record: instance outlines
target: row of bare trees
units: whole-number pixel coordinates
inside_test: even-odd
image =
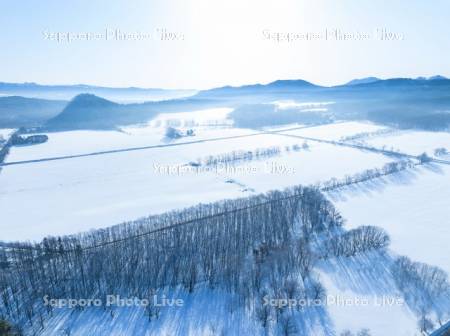
[[[18,133],[18,131],[13,132],[10,137],[6,140],[0,141],[0,164],[4,162],[9,153],[10,149],[13,145],[13,141],[12,140]],[[0,169],[1,171],[1,166]]]
[[[227,153],[220,154],[216,155],[209,155],[202,159],[198,159],[198,164],[209,166],[213,166],[223,164],[235,163],[239,162],[246,161],[258,160],[263,158],[265,159],[276,156],[280,155],[281,151],[281,147],[275,146],[274,147],[262,148],[258,148],[252,151],[237,150]]]
[[[197,165],[213,166],[222,164],[239,163],[239,162],[256,160],[265,159],[272,157],[277,156],[281,154],[282,150],[279,146],[272,146],[274,147],[258,148],[252,151],[236,150],[228,153],[224,153],[216,155],[210,155],[203,158],[199,158],[196,163]],[[287,145],[283,148],[287,152],[296,152],[309,149],[309,144],[305,141],[301,146],[299,144],[295,144],[291,146]]]
[[[418,165],[411,160],[401,160],[397,161],[386,163],[383,167],[379,168],[368,169],[362,172],[358,173],[354,175],[348,175],[341,179],[334,178],[330,180],[318,184],[322,191],[328,191],[350,185],[352,184],[364,182],[372,179],[396,173]]]
[[[44,327],[46,318],[53,313],[53,307],[43,305],[44,296],[56,299],[98,299],[105,303],[107,295],[117,295],[151,300],[155,292],[181,288],[192,293],[200,284],[229,291],[237,297],[237,305],[245,305],[266,329],[273,325],[287,335],[297,328],[293,322],[294,310],[288,307],[263,305],[264,297],[291,300],[321,300],[326,292],[313,270],[316,263],[321,257],[350,256],[370,250],[386,248],[390,238],[379,228],[363,227],[345,232],[342,227],[344,221],[332,204],[316,187],[298,187],[245,198],[200,205],[182,210],[144,218],[107,228],[70,236],[49,237],[38,243],[4,243],[0,245],[0,318],[17,325],[38,330]],[[159,316],[158,308],[149,305],[146,312],[150,319]]]
[[[291,189],[235,200],[228,200],[145,218],[108,228],[71,236],[49,237],[38,243],[18,243],[2,244],[0,251],[0,316],[20,325],[44,323],[46,315],[53,313],[51,307],[42,305],[42,297],[80,299],[87,298],[104,300],[107,295],[115,294],[129,297],[133,296],[143,298],[150,297],[155,289],[183,286],[191,293],[200,281],[214,287],[220,287],[245,295],[245,285],[249,279],[258,288],[258,276],[267,263],[271,265],[268,270],[274,274],[269,279],[283,279],[294,271],[301,273],[306,280],[313,262],[306,244],[300,243],[298,239],[306,240],[309,235],[340,226],[343,221],[332,205],[316,188],[296,187]],[[254,256],[254,262],[248,266],[249,256]]]
[[[432,317],[436,318],[437,322],[441,325],[450,318],[450,284],[446,272],[440,268],[423,263],[411,261],[408,257],[403,256],[397,258],[392,267],[392,272],[397,287],[400,291],[409,307],[414,311],[419,318],[418,326],[421,332],[427,333],[434,328]]]
[[[390,243],[390,239],[387,233],[382,228],[371,226],[359,226],[361,227],[344,232],[344,233],[335,235],[326,241],[324,252],[326,256],[343,256],[347,257],[354,256],[361,253],[372,250],[382,250],[388,247]]]

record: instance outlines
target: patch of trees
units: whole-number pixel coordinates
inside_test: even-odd
[[[421,332],[427,333],[435,327],[431,316],[435,316],[439,324],[442,325],[444,321],[450,317],[450,286],[446,272],[440,268],[423,263],[411,261],[409,258],[402,256],[397,259],[392,267],[392,272],[397,287],[401,292],[408,306],[418,315],[419,319],[418,325]]]
[[[10,148],[12,145],[12,138],[18,134],[18,130],[11,135],[11,136],[3,145],[0,149],[0,163],[4,163],[5,160],[8,154],[9,154]]]
[[[311,295],[320,295],[321,287],[311,279],[310,273],[315,259],[308,246],[308,237],[319,232],[333,231],[342,224],[342,220],[331,203],[315,188],[298,186],[284,191],[276,191],[251,197],[200,205],[183,210],[144,218],[108,228],[71,236],[49,237],[38,243],[12,243],[0,245],[0,315],[20,325],[42,326],[47,315],[51,314],[52,308],[42,304],[42,297],[79,299],[86,298],[105,300],[106,295],[113,294],[130,297],[148,298],[155,290],[184,287],[190,293],[201,283],[235,292],[246,302],[270,284],[274,293],[279,293],[289,277],[296,273],[302,280],[298,285]]]
[[[0,149],[0,163],[4,162],[12,146],[31,145],[43,143],[48,140],[48,135],[33,135],[24,137],[19,134],[21,130],[20,130],[13,133],[6,143]]]
[[[0,335],[3,336],[21,336],[22,334],[23,333],[19,329],[14,326],[11,325],[8,321],[1,319],[0,320]]]
[[[171,139],[177,139],[182,137],[182,132],[173,127],[167,127],[165,133],[165,137]]]
[[[333,115],[330,113],[321,111],[303,110],[299,108],[280,109],[274,104],[269,104],[264,103],[260,104],[249,104],[239,106],[232,111],[229,116],[234,122],[234,127],[247,128],[257,128],[261,127],[279,125],[296,123],[305,124],[321,124],[328,123],[333,121]]]
[[[372,250],[381,250],[387,248],[390,243],[390,239],[387,233],[383,229],[372,226],[363,226],[350,230],[339,235],[335,235],[326,241],[326,256],[342,256],[349,257]]]
[[[314,266],[318,259],[316,254],[310,249],[308,239],[301,238],[283,246],[272,246],[262,245],[253,251],[253,259],[247,266],[248,276],[241,285],[240,290],[246,292],[243,296],[247,300],[250,310],[254,312],[256,318],[268,335],[271,328],[275,328],[280,335],[294,335],[299,333],[296,318],[301,320],[301,313],[312,307],[324,309],[326,290],[312,272]]]
[[[450,114],[447,112],[436,112],[438,113],[433,113],[429,115],[410,118],[404,120],[400,123],[400,127],[407,128],[415,128],[433,131],[447,131],[450,127]]]
[[[25,136],[27,137],[22,136],[17,133],[14,133],[11,137],[9,141],[10,145],[13,146],[33,145],[36,144],[44,143],[49,140],[47,135],[35,135]]]
[[[245,151],[241,150],[232,152],[215,155],[209,155],[204,158],[198,159],[195,164],[200,165],[213,166],[223,164],[235,163],[244,161],[248,161],[265,159],[276,156],[280,155],[282,153],[282,149],[278,146],[274,146],[270,147],[262,148],[257,148],[251,151]],[[291,146],[285,146],[284,149],[287,152],[296,152],[309,149],[309,144],[305,141],[301,146],[299,144],[295,144]]]
[[[389,128],[385,129],[381,129],[376,131],[370,132],[362,132],[352,135],[348,136],[344,136],[340,138],[340,141],[353,141],[374,137],[391,134],[395,132],[398,132],[398,130]]]
[[[371,336],[370,330],[366,328],[360,330],[355,334],[348,330],[344,330],[340,335],[341,336]]]
[[[6,144],[0,149],[0,163],[3,163],[9,153],[10,146]]]
[[[208,156],[203,159],[199,159],[198,162],[204,165],[209,166],[213,166],[223,164],[233,163],[243,161],[249,161],[262,159],[280,155],[281,151],[280,147],[271,147],[267,148],[258,148],[252,151],[234,151],[227,153],[216,155],[212,155]]]
[[[442,147],[443,148],[436,148],[434,152],[434,155],[437,156],[444,156],[449,154],[448,150],[447,149]]]
[[[421,164],[424,164],[432,161],[432,159],[428,154],[424,152],[424,153],[421,154],[417,157]]]
[[[167,127],[165,133],[165,137],[169,139],[178,139],[185,136],[194,136],[195,134],[193,129],[189,129],[184,133],[180,130],[177,129],[173,127]]]

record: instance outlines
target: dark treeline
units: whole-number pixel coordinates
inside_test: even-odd
[[[403,256],[396,259],[392,267],[392,271],[396,285],[402,294],[406,302],[419,318],[418,326],[421,333],[427,333],[431,331],[436,327],[432,322],[432,318],[435,317],[441,327],[444,322],[450,318],[450,284],[446,272],[440,268],[423,263],[411,261],[409,258]]]
[[[43,143],[48,140],[48,135],[39,135],[21,136],[20,133],[26,131],[22,128],[12,133],[7,141],[5,141],[3,145],[0,149],[0,164],[4,163],[5,160],[10,151],[10,147],[16,146],[33,145]]]
[[[251,151],[240,150],[234,151],[227,153],[223,153],[215,155],[209,155],[203,158],[198,158],[196,164],[199,165],[214,166],[224,164],[239,163],[243,161],[248,161],[264,159],[280,155],[284,149],[285,152],[297,152],[301,150],[306,150],[310,147],[306,141],[300,146],[299,144],[295,144],[291,146],[287,145],[282,148],[278,146],[267,147],[263,148],[257,148]]]
[[[370,132],[362,132],[347,136],[343,136],[338,140],[344,142],[349,141],[353,142],[358,141],[363,141],[368,138],[374,137],[378,137],[384,135],[390,135],[394,133],[399,132],[397,129],[388,128],[385,128]]]
[[[343,255],[352,255],[386,247],[390,239],[382,230],[370,226],[345,232],[342,227],[344,221],[332,204],[316,187],[298,187],[245,198],[200,205],[182,210],[144,218],[107,228],[69,236],[49,237],[38,243],[1,243],[0,248],[0,318],[27,329],[38,331],[44,327],[46,319],[53,314],[53,307],[42,304],[45,296],[55,299],[99,299],[105,303],[107,295],[150,299],[157,292],[183,288],[187,292],[193,292],[200,284],[229,291],[237,298],[236,305],[246,307],[266,330],[276,328],[284,334],[297,328],[294,322],[294,314],[300,314],[300,308],[262,304],[268,297],[289,300],[322,300],[326,293],[313,270],[318,259]],[[144,309],[149,320],[159,317],[159,309],[151,305]]]
[[[13,142],[14,137],[18,136],[18,131],[15,131],[4,143],[2,147],[0,149],[0,164],[4,163],[4,162],[6,158],[9,153],[11,147],[14,145]],[[1,172],[1,167],[0,170]]]
[[[369,169],[354,175],[347,175],[342,179],[338,179],[334,178],[330,180],[320,183],[317,186],[323,191],[329,191],[346,186],[357,183],[368,181],[372,179],[396,173],[415,166],[419,164],[419,163],[415,163],[411,160],[402,160],[393,162],[386,163],[382,168],[377,168]],[[425,163],[427,162],[426,158],[421,158],[420,163]]]
[[[4,162],[6,158],[9,153],[10,146],[9,143],[7,143],[1,148],[0,149],[0,164]]]
[[[48,136],[43,134],[26,136],[22,136],[17,132],[15,132],[11,137],[8,143],[12,146],[18,146],[31,145],[43,143],[47,141],[48,141]]]
[[[302,240],[307,241],[309,235],[341,226],[342,219],[331,204],[316,188],[297,187],[281,192],[274,192],[248,198],[229,200],[145,218],[108,228],[71,236],[50,237],[37,244],[25,243],[4,244],[0,251],[0,290],[1,296],[0,317],[18,324],[43,322],[47,314],[51,313],[51,307],[42,307],[42,298],[46,295],[52,298],[69,298],[73,299],[94,298],[104,299],[107,295],[116,294],[146,298],[156,289],[183,286],[191,293],[199,282],[205,282],[213,287],[223,287],[233,292],[242,290],[249,279],[258,279],[258,267],[247,267],[248,258],[261,259],[257,251],[265,248],[273,258],[284,260],[282,256],[289,255],[288,264],[297,263],[299,253],[305,253],[298,240],[295,227],[300,225]],[[283,267],[281,262],[277,272],[292,272],[288,267]],[[309,267],[297,266],[304,273],[309,271]],[[153,229],[153,234],[146,234]]]
[[[390,239],[387,233],[383,229],[371,226],[362,226],[355,229],[353,229],[339,235],[334,236],[327,241],[325,252],[327,257],[328,255],[335,256],[343,256],[347,257],[354,256],[360,253],[374,249],[381,250],[387,247],[390,243]]]
[[[252,151],[242,151],[244,150],[237,151],[233,151],[229,153],[220,154],[216,155],[211,155],[207,156],[203,159],[198,159],[198,164],[203,164],[208,166],[240,162],[243,161],[249,161],[269,158],[280,155],[281,151],[280,147],[274,146],[275,147],[262,148],[258,148]],[[295,147],[297,151],[299,147]]]

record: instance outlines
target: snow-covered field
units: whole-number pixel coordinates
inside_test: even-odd
[[[450,166],[432,164],[373,181],[346,188],[329,194],[335,205],[347,221],[347,227],[351,228],[363,225],[375,225],[383,228],[390,234],[392,250],[399,254],[407,256],[415,260],[438,266],[450,273],[450,263],[448,257],[450,253],[450,245],[448,241],[450,234]]]
[[[287,153],[262,161],[253,161],[221,169],[202,170],[198,172],[190,170],[179,173],[176,169],[207,154],[224,153],[240,149],[251,149],[268,146],[293,144],[297,143],[296,139],[275,135],[263,134],[257,136],[135,151],[23,164],[4,167],[0,175],[0,209],[3,219],[2,223],[3,239],[39,239],[49,234],[53,235],[77,232],[111,225],[148,215],[193,205],[202,202],[210,202],[226,198],[245,196],[252,192],[261,192],[298,184],[310,184],[358,172],[375,166],[380,167],[390,160],[383,156],[326,144],[311,144],[308,150]],[[40,157],[47,157],[51,148],[50,144],[13,148],[11,152],[20,151],[37,150],[42,146],[46,153]],[[233,178],[236,183],[225,183]]]
[[[165,140],[164,128],[142,127],[125,128],[121,131],[75,131],[48,133],[49,140],[45,143],[33,146],[15,147],[7,158],[6,162],[10,162],[39,159],[52,157],[85,154],[94,152],[116,150],[138,147],[164,145],[182,142],[186,142],[202,140],[207,140],[217,137],[232,137],[256,133],[253,131],[228,128],[221,128],[220,131],[209,129],[198,129],[195,137],[185,137],[170,141]]]
[[[156,149],[151,151],[130,152],[46,162],[4,167],[0,176],[0,207],[3,211],[2,230],[2,239],[39,239],[47,235],[70,233],[108,226],[154,213],[159,213],[172,209],[192,205],[200,201],[213,201],[228,197],[241,197],[241,192],[231,185],[218,182],[217,176],[211,172],[188,177],[175,174],[158,173],[153,164],[166,165],[180,164],[180,160],[166,149]]]
[[[77,131],[49,133],[49,142],[33,146],[13,147],[6,161],[11,162],[81,154],[117,149],[170,144],[171,146],[51,161],[31,163],[4,167],[0,175],[0,210],[5,220],[2,228],[5,239],[39,239],[48,234],[71,233],[110,225],[144,216],[194,204],[241,196],[254,192],[263,192],[299,184],[313,184],[333,178],[342,178],[375,167],[380,167],[393,159],[385,156],[351,148],[309,141],[308,148],[297,151],[286,151],[285,146],[302,145],[304,140],[273,134],[260,134],[252,130],[229,128],[199,127],[195,129],[196,137],[185,137],[169,142],[164,137],[164,128],[148,125],[131,127],[118,131]],[[276,146],[281,149],[280,155],[263,159],[241,162],[231,165],[215,167],[198,171],[184,170],[180,173],[176,169],[210,155],[219,155],[241,150],[251,150]],[[367,123],[347,122],[300,129],[286,132],[324,139],[339,139],[344,135],[375,131],[383,127]],[[205,111],[189,113],[189,118],[205,119]],[[430,171],[428,175],[436,180],[448,180],[438,173]],[[198,140],[206,141],[176,146],[171,145]],[[222,108],[217,115],[224,117],[228,111]],[[161,121],[174,119],[174,115],[161,117]],[[425,181],[424,186],[442,185]],[[390,204],[390,197],[381,196],[386,203]],[[354,199],[361,201],[368,196],[363,195]],[[392,207],[392,212],[400,214],[396,207]],[[375,206],[381,203],[367,200]],[[350,211],[349,217],[358,213]],[[405,200],[400,194],[396,199]],[[438,165],[435,169],[445,170]],[[224,137],[228,139],[213,140]]]
[[[335,258],[319,266],[322,284],[327,288],[327,310],[334,325],[337,335],[347,330],[354,334],[363,329],[369,329],[371,335],[378,336],[388,335],[405,336],[417,336],[421,335],[418,331],[416,325],[417,318],[404,301],[396,287],[391,274],[388,269],[391,262],[390,257],[376,253],[370,253],[365,256],[360,256],[348,258]]]
[[[367,122],[337,122],[333,124],[327,124],[311,128],[306,128],[284,132],[282,133],[288,134],[314,138],[325,140],[335,141],[339,140],[343,137],[348,136],[352,136],[360,133],[371,132],[387,129],[387,127]]]
[[[328,313],[305,305],[300,314],[306,323],[298,330],[300,335],[307,334],[317,336],[338,335],[347,329],[355,334],[364,329],[369,329],[372,336],[396,335],[401,336],[421,336],[416,327],[416,318],[402,299],[386,266],[391,262],[388,256],[373,253],[362,257],[336,259],[320,264],[318,268],[321,281],[327,290],[327,298],[323,301]],[[41,335],[54,335],[69,329],[74,336],[90,334],[98,336],[109,335],[188,335],[196,336],[227,335],[266,335],[260,323],[256,320],[253,312],[239,308],[231,309],[234,299],[228,292],[218,289],[211,289],[201,285],[191,294],[182,289],[169,291],[165,295],[170,299],[181,299],[184,304],[180,307],[163,307],[160,313],[160,317],[149,322],[144,309],[137,307],[129,307],[113,308],[113,313],[94,307],[77,311],[65,308],[55,309],[53,315],[47,322]]]
[[[213,110],[214,119],[210,117],[211,110],[182,114],[160,115],[149,125],[128,127],[118,131],[78,131],[49,133],[49,142],[32,146],[12,147],[6,162],[33,160],[147,146],[152,148],[5,166],[0,173],[0,228],[2,240],[38,240],[48,235],[60,235],[105,227],[149,215],[198,204],[239,197],[300,184],[307,185],[356,174],[368,169],[378,168],[396,159],[376,153],[338,145],[311,141],[303,148],[304,140],[279,134],[246,129],[237,129],[226,123],[229,109]],[[346,220],[346,228],[370,225],[382,227],[389,233],[392,241],[390,248],[391,256],[406,255],[412,259],[440,267],[450,273],[448,238],[450,234],[449,200],[450,196],[450,165],[432,163],[366,182],[339,189],[327,194]],[[119,310],[113,319],[103,312],[77,313],[76,319],[61,311],[46,327],[48,335],[70,322],[75,336],[95,329],[95,335],[111,334],[110,327],[117,331],[117,335],[160,334],[212,335],[214,331],[228,329],[231,333],[244,330],[250,334],[258,334],[262,329],[242,313],[227,314],[225,294],[204,289],[186,297],[188,307],[166,315],[149,327],[145,317],[139,310]],[[391,261],[387,255],[320,263],[319,268],[320,277],[329,295],[344,298],[365,298],[371,302],[398,296],[392,277],[386,269]],[[417,318],[406,305],[328,306],[328,320],[317,330],[316,335],[328,335],[330,330],[336,330],[336,335],[347,329],[355,333],[360,329],[369,328],[373,336],[390,335],[415,335],[417,331]],[[373,146],[399,149],[403,152],[416,155],[426,151],[430,154],[438,147],[448,147],[450,139],[449,133],[403,131],[362,140]],[[282,133],[327,140],[339,140],[344,137],[388,129],[384,126],[357,122],[341,122],[333,124],[290,130]],[[278,146],[281,150],[279,155],[205,169],[201,166],[198,171],[186,165],[209,156]],[[170,141],[163,137],[166,125],[195,129],[195,136]],[[217,316],[217,325],[210,325],[211,316]],[[302,148],[291,150],[295,144]]]
[[[251,319],[246,316],[244,309],[239,309],[230,315],[230,302],[232,298],[228,292],[204,288],[200,288],[190,294],[182,290],[168,293],[166,298],[182,300],[183,304],[181,307],[162,307],[160,318],[149,321],[144,309],[140,307],[122,307],[114,309],[114,317],[102,308],[91,308],[74,312],[73,309],[56,309],[54,317],[50,319],[41,335],[64,335],[65,330],[71,329],[70,335],[77,336],[93,335],[98,336],[117,336],[130,335],[149,336],[170,335],[203,336],[216,335],[222,331],[225,335],[262,335],[262,329],[256,320]]]
[[[84,130],[48,133],[48,142],[34,146],[26,146],[13,149],[5,161],[10,162],[39,159],[53,157],[83,154],[102,151],[118,150],[128,148],[171,144],[179,142],[206,140],[217,137],[232,137],[255,133],[255,131],[243,129],[230,128],[226,117],[231,110],[226,108],[200,110],[195,112],[173,113],[161,114],[147,124],[124,127],[116,131],[92,131]],[[165,128],[171,125],[183,130],[191,127],[192,122],[195,126],[196,137],[186,137],[169,141],[165,137]]]
[[[419,155],[425,152],[430,156],[434,156],[434,150],[438,148],[445,148],[450,151],[450,132],[437,132],[415,131],[402,131],[397,134],[380,136],[381,137],[375,137],[367,140],[367,143],[375,147],[380,148],[384,146],[388,149],[392,149],[415,155]]]
[[[307,149],[296,152],[292,151],[263,161],[255,161],[241,165],[236,170],[228,169],[224,171],[227,176],[259,192],[264,192],[272,190],[280,189],[295,185],[301,184],[305,185],[314,184],[336,178],[341,179],[348,175],[352,175],[370,168],[381,167],[392,159],[381,155],[365,152],[350,148],[342,147],[321,143],[310,142]],[[271,135],[279,140],[290,141],[293,143],[298,143],[297,139],[283,137],[279,135]]]

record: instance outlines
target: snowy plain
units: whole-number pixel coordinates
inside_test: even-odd
[[[374,225],[384,228],[389,234],[391,238],[391,249],[399,254],[407,256],[415,260],[438,266],[450,274],[450,263],[448,257],[450,253],[450,245],[447,240],[450,235],[450,166],[430,164],[365,183],[343,188],[337,191],[329,193],[330,198],[346,220],[348,229],[363,225]]]
[[[384,145],[388,149],[392,148],[401,152],[404,152],[415,155],[419,155],[425,152],[430,156],[434,156],[434,150],[438,148],[445,148],[450,151],[450,133],[448,132],[411,131],[402,131],[397,134],[387,135],[371,138],[366,141],[368,144],[381,149]]]
[[[421,336],[416,326],[416,317],[407,305],[395,285],[394,280],[388,268],[392,261],[389,256],[376,253],[369,253],[366,255],[347,258],[334,258],[319,265],[320,278],[327,291],[327,310],[333,323],[337,335],[347,330],[355,334],[362,329],[369,329],[370,335],[379,336],[389,335],[404,336]]]
[[[236,164],[225,169],[217,169],[181,172],[174,170],[207,155],[228,153],[234,150],[252,150],[264,147],[302,145],[301,140],[274,134],[259,134],[251,136],[134,151],[5,166],[0,175],[0,209],[5,220],[2,226],[4,240],[39,240],[46,236],[78,232],[112,225],[149,215],[194,205],[201,202],[211,202],[226,198],[234,198],[300,184],[314,184],[335,177],[339,178],[375,167],[380,167],[393,159],[378,154],[321,143],[309,143],[307,150],[282,152],[280,156]],[[34,146],[12,147],[8,162],[82,153],[107,149],[109,137],[115,149],[123,136],[129,141],[125,146],[144,146],[148,138],[151,145],[161,141],[162,133],[130,135],[111,131],[83,131],[80,142],[76,141],[77,135],[73,132],[49,133],[49,142]],[[227,136],[254,134],[255,131],[217,128],[206,131],[198,130],[201,140]],[[196,140],[197,136],[188,139]]]
[[[6,162],[12,162],[147,146],[162,146],[147,149],[5,166],[0,173],[1,240],[39,240],[48,235],[62,235],[104,227],[171,210],[228,198],[234,198],[300,184],[313,184],[383,166],[395,159],[381,154],[307,140],[308,147],[295,151],[284,149],[296,145],[303,146],[304,140],[276,134],[264,134],[262,130],[234,129],[227,120],[229,109],[214,110],[215,118],[210,118],[208,110],[185,114],[160,115],[149,124],[123,128],[117,131],[77,131],[48,133],[49,141],[35,146],[13,147]],[[450,166],[433,163],[326,193],[345,219],[347,230],[364,224],[383,227],[390,234],[392,255],[406,255],[414,260],[429,263],[450,272],[448,238],[450,234]],[[120,335],[146,334],[151,335],[167,334],[208,335],[223,329],[233,332],[245,331],[249,334],[260,334],[262,329],[243,312],[227,315],[225,294],[204,289],[186,297],[187,309],[168,312],[150,327],[142,310],[119,310],[113,319],[103,312],[91,310],[74,315],[62,311],[50,320],[42,335],[54,335],[53,330],[62,330],[67,323],[72,324],[73,336],[95,331],[95,335],[110,335],[111,327]],[[340,260],[319,265],[320,277],[329,295],[377,300],[384,296],[398,296],[390,274],[382,268],[391,261],[368,256],[366,260]],[[404,306],[379,307],[370,305],[366,307],[328,307],[326,328],[317,327],[312,335],[329,335],[332,329],[337,334],[347,329],[354,332],[369,327],[373,336],[396,335],[417,335],[417,318]],[[368,138],[366,142],[377,147],[393,147],[413,155],[446,145],[449,133],[403,131],[399,133]],[[282,152],[274,157],[236,163],[225,169],[178,172],[180,168],[205,156],[279,146]],[[366,132],[376,132],[387,127],[369,123],[353,122],[340,122],[334,124],[303,128],[299,125],[285,125],[300,128],[282,133],[328,140],[336,140]],[[168,125],[194,129],[196,135],[170,141],[164,138],[164,129]],[[209,321],[211,316],[215,317],[214,327]],[[181,144],[198,140],[202,142]]]
[[[388,127],[368,122],[363,122],[350,121],[346,122],[336,122],[332,124],[326,124],[315,127],[310,128],[306,128],[288,131],[282,133],[320,139],[322,140],[337,141],[344,137],[349,136],[353,136],[357,134],[368,132],[374,132],[388,129]]]

